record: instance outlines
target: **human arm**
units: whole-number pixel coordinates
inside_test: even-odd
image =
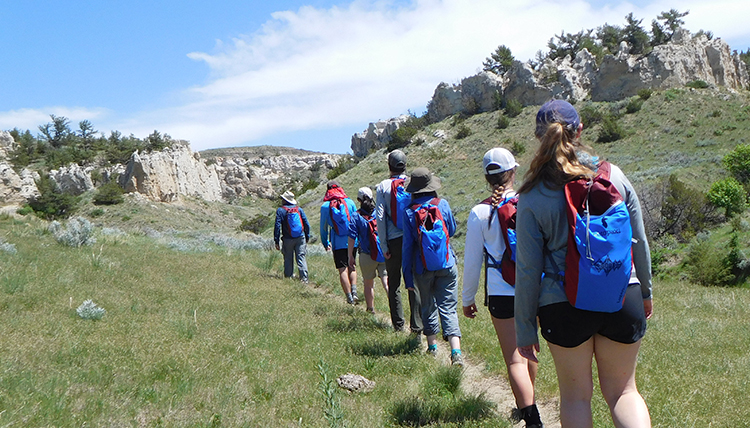
[[[355,256],[356,257],[355,251],[356,243],[358,236],[358,224],[361,217],[357,212],[352,214],[351,221],[349,222],[348,237],[348,265],[350,269],[354,269],[356,264]]]
[[[375,213],[381,249],[386,259],[390,259],[390,253],[388,245],[387,214],[388,210],[387,201],[390,201],[390,188],[386,193],[384,182],[381,182],[376,188],[376,202]]]
[[[329,203],[325,202],[321,207],[320,214],[320,234],[321,242],[327,252],[330,248],[329,239],[329,235],[328,230],[330,226],[329,223],[330,214],[329,213]]]
[[[414,238],[412,232],[413,228],[412,221],[413,216],[411,210],[407,208],[404,218],[402,244],[402,274],[405,286],[408,290],[414,288],[413,276],[414,252]]]
[[[306,243],[307,242],[309,242],[310,236],[310,226],[307,218],[304,211],[300,206],[298,209],[303,222],[304,234]]]
[[[276,212],[274,228],[274,241],[276,249],[279,250],[279,244],[281,235],[281,231],[283,219],[285,212],[282,208],[278,208]]]
[[[541,289],[541,280],[544,264],[545,255],[544,250],[544,239],[539,222],[532,207],[525,202],[530,198],[519,198],[516,229],[517,236],[515,302],[515,323],[518,348],[536,345],[538,348],[537,323],[537,313],[539,305],[539,297]]]
[[[475,209],[470,212],[468,219],[464,253],[463,283],[462,296],[462,300],[464,315],[473,319],[476,312],[475,298],[479,287],[479,281],[483,259],[484,245],[481,229],[481,225]]]

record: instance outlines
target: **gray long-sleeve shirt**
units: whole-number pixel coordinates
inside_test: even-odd
[[[538,343],[536,318],[538,308],[547,305],[567,301],[564,290],[555,278],[556,266],[565,266],[565,259],[567,251],[568,225],[565,207],[565,198],[563,189],[552,189],[541,183],[519,197],[516,229],[517,235],[515,307],[515,318],[517,341],[519,347],[532,345]],[[650,251],[646,235],[639,201],[632,185],[618,167],[612,165],[610,179],[625,200],[630,216],[634,242],[632,248],[634,265],[644,299],[650,299],[652,291]],[[546,273],[543,279],[541,273]]]

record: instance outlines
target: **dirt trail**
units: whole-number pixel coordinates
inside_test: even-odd
[[[509,384],[505,377],[491,374],[484,370],[482,361],[476,361],[470,356],[464,356],[464,376],[462,384],[464,391],[471,394],[478,394],[483,392],[488,400],[496,403],[498,415],[509,416],[516,404]],[[557,399],[537,403],[545,428],[560,428],[559,415],[559,404]],[[448,344],[442,341],[438,341],[439,355],[445,359],[447,365],[450,352]],[[524,422],[520,422],[516,427],[522,427]],[[500,351],[498,343],[498,353]]]

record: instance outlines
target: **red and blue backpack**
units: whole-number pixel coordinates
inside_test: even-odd
[[[565,292],[571,305],[580,309],[601,312],[615,312],[621,309],[630,279],[632,266],[632,229],[628,209],[622,196],[610,180],[611,166],[608,162],[601,162],[596,175],[592,180],[580,179],[565,184],[566,211],[569,231],[565,267],[565,272],[557,275],[562,275]]]
[[[496,207],[491,207],[490,217],[488,223],[492,222],[493,216],[497,216],[505,246],[505,250],[500,260],[496,260],[485,249],[485,269],[493,268],[499,270],[504,280],[511,286],[515,286],[516,246],[516,218],[518,199],[516,196],[510,198],[506,198]],[[491,205],[491,197],[481,202],[485,204]],[[487,276],[485,271],[485,281]]]
[[[408,208],[411,202],[411,196],[405,189],[405,178],[396,178],[391,180],[391,201],[390,205],[391,211],[390,216],[393,223],[398,229],[403,230],[404,212],[406,208]]]
[[[370,250],[370,256],[373,261],[384,262],[385,260],[380,244],[377,228],[377,222],[375,217],[364,213],[360,211],[361,216],[367,223],[367,237]]]
[[[415,204],[410,208],[414,211],[417,233],[417,243],[424,268],[428,271],[435,271],[447,268],[450,260],[449,237],[448,230],[441,212],[438,206],[440,199],[434,198],[422,204]]]
[[[348,206],[344,199],[337,198],[329,200],[329,209],[332,226],[335,234],[341,236],[347,236],[350,219],[351,219]]]
[[[298,206],[285,206],[287,205],[281,207],[286,211],[286,218],[285,227],[287,234],[290,238],[297,238],[303,236],[304,232],[304,226],[300,212]]]

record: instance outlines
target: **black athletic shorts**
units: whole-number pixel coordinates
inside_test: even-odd
[[[490,295],[488,298],[488,308],[490,313],[494,318],[501,319],[509,319],[514,317],[514,296],[494,296]]]
[[[596,312],[577,309],[568,302],[557,303],[540,307],[538,312],[540,327],[543,337],[549,342],[562,347],[571,348],[579,346],[597,333],[614,341],[625,344],[632,344],[641,339],[645,334],[647,323],[639,284],[631,284],[627,289],[623,307],[620,311],[613,313]]]
[[[333,256],[336,268],[339,269],[348,267],[348,249],[339,249],[337,250],[333,250]],[[356,254],[356,247],[355,250],[354,254]],[[355,261],[356,264],[356,258]]]

